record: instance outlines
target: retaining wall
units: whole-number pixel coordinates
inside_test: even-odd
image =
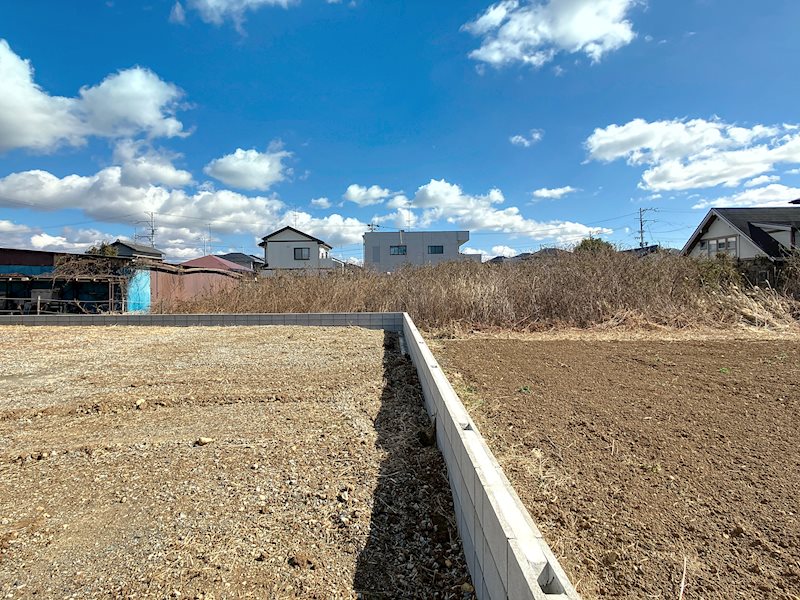
[[[435,422],[437,444],[445,460],[454,502],[458,527],[478,600],[580,600],[578,595],[499,465],[411,319],[406,313],[348,313],[344,314],[226,314],[192,315],[89,315],[0,316],[0,325],[113,325],[180,326],[293,325],[320,326],[355,326],[403,333],[406,348],[418,372],[427,411]]]

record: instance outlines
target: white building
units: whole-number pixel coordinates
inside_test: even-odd
[[[462,254],[459,248],[469,240],[469,231],[376,232],[372,231],[364,234],[364,267],[383,272],[395,271],[405,264],[421,265],[455,261],[466,261],[481,262],[481,254]]]
[[[259,245],[264,249],[264,265],[262,273],[269,275],[279,271],[297,271],[320,272],[344,268],[344,263],[337,259],[330,257],[331,246],[324,241],[302,232],[292,227],[287,226],[264,237]]]

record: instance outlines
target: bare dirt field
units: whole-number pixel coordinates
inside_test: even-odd
[[[413,368],[399,353],[396,336],[354,328],[250,327],[155,328],[141,327],[0,328],[0,593],[3,597],[82,598],[100,597],[269,598],[460,598],[468,579],[455,526],[450,493],[442,460],[435,447],[421,445],[419,431],[428,425]]]
[[[484,336],[432,341],[434,351],[529,511],[584,598],[678,598],[685,565],[685,599],[798,599],[800,591],[800,336],[693,334],[638,333],[634,335],[612,333],[519,336],[507,340]]]

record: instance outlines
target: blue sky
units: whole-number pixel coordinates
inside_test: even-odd
[[[131,237],[154,212],[157,245],[174,261],[231,249],[257,253],[257,239],[284,225],[293,225],[329,241],[342,258],[361,259],[361,235],[369,222],[387,229],[471,229],[470,249],[492,255],[574,243],[591,234],[625,246],[637,245],[637,210],[648,208],[645,241],[680,247],[709,207],[781,205],[800,196],[800,116],[797,112],[800,4],[793,0],[751,1],[697,0],[580,0],[421,2],[290,0],[81,1],[29,1],[0,3],[0,246],[81,251],[98,240]]]

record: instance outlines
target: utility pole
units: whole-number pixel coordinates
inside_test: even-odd
[[[639,208],[639,244],[640,248],[645,248],[644,233],[644,224],[649,221],[644,219],[644,214],[649,211],[655,212],[656,208]]]

